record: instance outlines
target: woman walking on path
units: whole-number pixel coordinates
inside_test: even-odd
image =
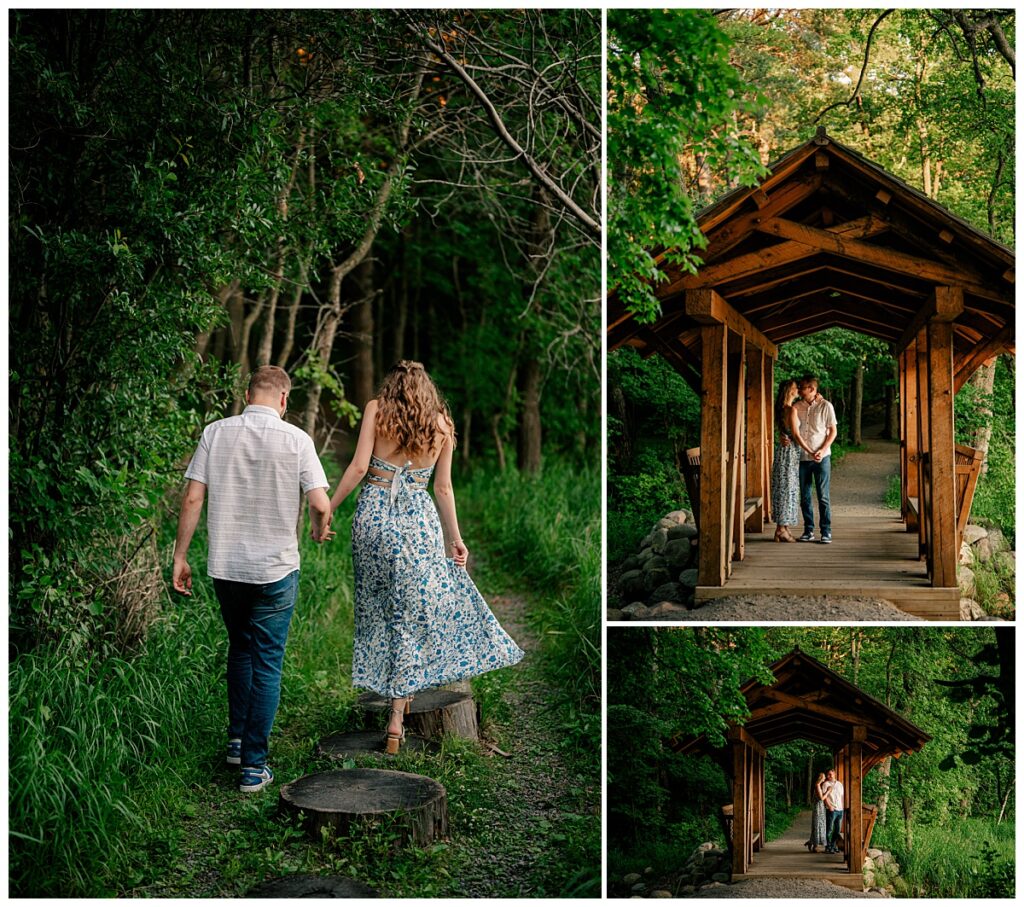
[[[517,663],[525,654],[501,628],[466,571],[468,550],[459,533],[451,475],[455,432],[452,418],[434,383],[420,362],[401,361],[385,376],[377,396],[365,408],[355,454],[331,500],[332,512],[365,477],[353,520],[352,543],[355,580],[355,631],[353,647],[353,686],[374,691],[392,701],[386,733],[387,753],[395,754],[404,736],[403,719],[414,693]],[[426,488],[435,468],[434,489],[436,507]]]
[[[775,406],[775,422],[780,434],[780,443],[775,449],[772,476],[772,509],[777,527],[774,538],[776,542],[796,542],[787,527],[797,524],[799,515],[799,487],[800,449],[811,450],[801,436],[799,421],[793,404],[799,393],[796,380],[788,380],[780,384]]]
[[[825,801],[826,791],[825,787],[827,783],[825,774],[820,772],[815,787],[815,799],[813,807],[810,837],[806,844],[810,853],[817,853],[817,846],[827,846],[826,808]]]

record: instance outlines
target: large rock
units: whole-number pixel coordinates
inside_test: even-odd
[[[638,615],[646,612],[646,605],[642,602],[636,601],[627,605],[621,609],[621,613],[628,618],[635,619]]]
[[[870,859],[874,860],[884,852],[880,849],[876,848],[869,848],[867,851],[867,855]]]
[[[621,569],[624,573],[641,568],[642,563],[638,555],[633,555],[624,560],[621,565]]]
[[[685,523],[670,527],[666,530],[669,541],[682,538],[691,539],[698,537],[698,530],[696,526],[691,523]]]
[[[899,874],[899,866],[892,854],[884,851],[874,859],[876,869],[884,869],[888,875]]]
[[[624,884],[629,885],[633,885],[641,880],[641,875],[638,873],[630,873],[625,875],[622,880]]]
[[[614,608],[608,608],[606,611],[606,620],[610,622],[619,621],[629,618],[624,616],[623,613],[620,609]]]
[[[631,886],[631,890],[636,893],[645,892],[647,888],[646,884],[642,882],[639,882]]]
[[[672,898],[673,896],[671,892],[667,890],[653,890],[648,896],[651,898]]]
[[[959,588],[962,596],[966,598],[973,598],[976,594],[976,586],[974,573],[969,567],[960,566],[957,571]]]
[[[647,596],[661,585],[671,582],[673,576],[667,566],[658,566],[645,569],[643,575],[644,591]]]
[[[1015,551],[1004,551],[996,554],[995,559],[995,565],[1000,572],[1011,577],[1015,576]]]
[[[650,598],[653,603],[667,602],[682,603],[685,599],[687,594],[685,589],[681,584],[674,582],[668,582],[656,588],[652,593]]]
[[[662,601],[646,609],[642,619],[661,620],[667,620],[678,619],[680,615],[685,614],[688,610],[687,606],[682,603],[667,601]]]
[[[683,568],[687,567],[691,559],[692,554],[694,550],[688,539],[682,538],[674,540],[668,542],[663,551],[662,555],[670,568]]]
[[[639,547],[642,549],[650,547],[653,539],[653,528],[641,541]]]
[[[1009,545],[1001,529],[992,526],[988,531],[988,541],[994,555],[1001,552],[1009,550]]]
[[[644,585],[644,574],[639,569],[622,574],[618,581],[618,589],[623,599],[628,601],[642,598],[647,594]]]
[[[986,537],[973,544],[971,548],[977,561],[981,563],[988,563],[992,558],[993,552],[990,539]]]
[[[983,527],[973,524],[968,524],[964,531],[963,537],[963,541],[970,545],[974,544],[981,539],[988,537],[988,530]]]
[[[960,598],[960,614],[961,620],[968,621],[982,620],[986,619],[987,615],[981,607],[974,599],[968,598]]]
[[[667,514],[663,519],[672,521],[676,525],[680,525],[688,523],[693,523],[693,518],[691,513],[684,509],[678,509]]]
[[[667,529],[663,528],[658,528],[653,534],[651,547],[657,554],[661,554],[663,552],[668,541],[668,536]]]
[[[641,550],[637,556],[638,563],[638,567],[641,568],[653,557],[655,553],[651,547],[646,547]]]
[[[698,578],[698,569],[689,569],[680,573],[679,578],[680,584],[689,588],[694,588],[697,586]]]
[[[972,547],[964,541],[961,545],[960,551],[959,564],[968,567],[972,566],[974,562],[974,555]]]

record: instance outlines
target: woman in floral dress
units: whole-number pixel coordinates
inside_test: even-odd
[[[809,840],[805,844],[811,853],[816,853],[818,845],[827,846],[826,815],[825,800],[828,784],[824,773],[820,773],[815,786],[814,801],[812,811],[812,822]]]
[[[772,513],[777,526],[774,538],[775,542],[796,542],[788,528],[798,522],[799,514],[798,498],[799,494],[799,465],[801,448],[813,452],[800,435],[798,418],[793,403],[798,395],[798,387],[795,379],[781,382],[775,405],[775,422],[780,435],[780,442],[775,448],[772,476]]]
[[[353,520],[352,541],[355,582],[355,633],[353,647],[353,686],[374,691],[392,701],[386,735],[387,753],[395,754],[404,736],[403,719],[414,693],[517,663],[525,654],[501,628],[466,571],[468,550],[460,535],[451,478],[452,455],[455,444],[454,422],[434,383],[420,363],[402,360],[385,376],[377,396],[365,408],[355,453],[331,502],[335,510],[365,477]],[[433,473],[436,507],[426,487]]]

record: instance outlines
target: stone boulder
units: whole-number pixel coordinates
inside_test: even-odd
[[[987,537],[981,539],[971,546],[974,556],[979,563],[988,563],[993,557],[993,550],[989,538]]]
[[[635,893],[640,893],[645,892],[647,888],[646,884],[642,882],[637,883],[632,885],[631,890]]]
[[[652,547],[644,547],[636,556],[638,563],[638,569],[641,569],[655,554]]]
[[[675,525],[680,525],[688,523],[693,523],[693,518],[691,513],[683,508],[667,513],[662,519],[670,522]]]
[[[610,622],[621,621],[629,618],[624,616],[622,610],[615,608],[608,608],[606,611],[606,620]]]
[[[667,890],[663,890],[659,889],[651,892],[648,896],[651,898],[672,898],[673,896],[671,892]]]
[[[1015,577],[1015,552],[1011,550],[997,553],[995,557],[995,565],[1000,572],[1011,577]]]
[[[635,619],[638,614],[642,614],[646,612],[646,605],[642,602],[638,601],[634,601],[621,609],[621,613],[627,618],[631,619]]]
[[[1009,550],[1009,545],[1001,529],[992,526],[988,531],[988,541],[994,555],[995,554]]]
[[[873,860],[879,856],[884,852],[880,849],[876,848],[869,848],[867,851],[867,857]]]
[[[662,554],[670,568],[684,568],[689,565],[694,549],[687,538],[679,538],[681,539],[671,540],[666,544]]]
[[[691,523],[686,523],[670,527],[666,530],[669,541],[682,538],[691,539],[697,538],[698,534],[698,530],[696,526]]]
[[[633,885],[641,880],[641,875],[638,873],[629,873],[623,877],[622,882],[627,885]]]
[[[960,550],[959,563],[960,565],[969,567],[973,565],[974,561],[974,555],[972,547],[965,542],[962,542]]]
[[[655,556],[644,569],[643,574],[643,584],[644,594],[648,596],[657,588],[662,585],[672,581],[672,575],[663,558]],[[661,563],[655,565],[654,561],[660,561]]]
[[[667,602],[682,603],[685,599],[687,595],[686,589],[680,584],[675,582],[668,582],[656,588],[651,594],[650,599],[652,603]]]
[[[696,568],[685,570],[679,574],[679,583],[684,586],[692,589],[697,587],[698,579],[698,571]]]
[[[983,527],[973,524],[968,524],[964,531],[963,537],[963,541],[969,545],[973,545],[982,538],[988,538],[988,530]]]
[[[621,565],[621,569],[624,573],[639,569],[642,563],[638,555],[632,555],[624,560]]]
[[[658,528],[653,534],[651,547],[656,554],[662,554],[668,541],[668,535],[667,530],[663,528]]]
[[[976,586],[974,573],[969,567],[960,566],[957,571],[959,588],[962,596],[966,598],[974,598],[976,594]]]
[[[960,598],[960,615],[962,620],[969,621],[983,620],[987,619],[987,614],[976,601],[970,598]]]
[[[618,582],[618,589],[623,598],[627,600],[640,598],[645,594],[643,574],[642,570],[631,570],[620,575]]]
[[[891,853],[884,851],[874,858],[875,868],[885,870],[887,875],[895,875],[899,873],[899,865]]]

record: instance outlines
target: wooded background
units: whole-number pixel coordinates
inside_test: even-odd
[[[818,126],[1006,245],[1014,245],[1015,19],[1011,10],[804,10],[609,10],[609,286],[642,321],[656,318],[658,308],[649,281],[658,279],[651,252],[667,247],[669,257],[694,271],[704,242],[695,214],[733,187],[754,184],[768,163],[812,136]],[[686,448],[699,445],[699,401],[682,379],[658,355],[643,361],[631,350],[619,349],[608,356],[610,561],[631,554],[653,521],[686,500],[679,470]],[[812,373],[820,376],[822,392],[836,407],[840,428],[837,461],[847,445],[859,445],[865,425],[882,425],[882,437],[896,437],[896,370],[885,343],[850,331],[836,328],[781,345],[776,381]],[[978,487],[973,512],[1014,536],[1014,360],[1003,357],[977,372],[956,399],[957,441],[988,450],[987,470]]]
[[[871,845],[893,851],[902,869],[897,895],[1013,896],[1015,758],[1013,749],[1015,660],[1014,629],[918,628],[618,628],[608,634],[608,825],[609,871],[614,876],[650,865],[667,874],[680,870],[692,850],[703,841],[724,841],[716,814],[732,798],[722,770],[707,758],[676,755],[666,745],[669,737],[707,734],[712,743],[724,744],[727,721],[742,723],[747,710],[739,687],[752,678],[771,684],[768,665],[797,646],[933,736],[920,752],[883,762],[865,777],[864,800],[880,808]],[[766,814],[769,840],[788,828],[795,814],[809,805],[812,780],[832,764],[828,749],[803,740],[770,748],[766,764]]]

